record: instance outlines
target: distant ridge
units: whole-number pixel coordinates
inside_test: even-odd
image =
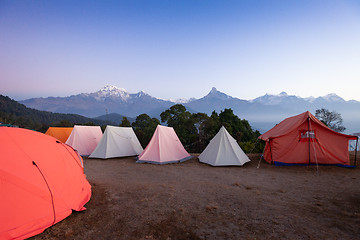
[[[94,119],[96,119],[101,120],[106,122],[110,122],[109,121],[117,125],[120,125],[122,121],[123,117],[127,117],[120,114],[116,113],[110,113],[110,114],[99,116]],[[127,118],[131,124],[133,122],[137,119],[135,118],[128,117]]]
[[[253,127],[262,132],[266,131],[284,118],[301,113],[308,110],[314,113],[316,109],[323,108],[339,112],[343,117],[345,126],[349,131],[356,132],[360,131],[359,123],[360,121],[360,102],[354,100],[346,101],[339,96],[333,93],[317,98],[313,97],[303,98],[293,95],[288,95],[285,91],[278,94],[267,94],[251,100],[245,100],[230,96],[220,91],[213,87],[207,95],[201,98],[182,99],[173,101],[160,99],[151,96],[143,91],[136,93],[129,93],[124,89],[110,85],[106,85],[105,87],[94,93],[83,93],[66,97],[33,98],[20,102],[29,107],[37,109],[61,113],[75,113],[90,117],[105,116],[106,112],[111,113],[115,113],[134,118],[143,113],[159,118],[160,113],[177,103],[180,103],[187,107],[191,112],[203,112],[209,114],[214,110],[219,112],[226,108],[231,108],[240,118],[249,120]]]
[[[61,120],[66,120],[71,123],[80,124],[90,123],[91,122],[97,125],[105,125],[109,123],[98,119],[89,118],[75,114],[68,114],[54,113],[46,111],[42,111],[26,107],[25,105],[21,104],[14,100],[6,96],[0,95],[0,119],[6,123],[10,123],[17,125],[21,127],[30,128],[35,130],[44,131],[43,127],[47,128],[49,126],[59,124]]]
[[[131,117],[135,117],[145,112],[157,111],[160,109],[166,109],[173,105],[173,102],[163,100],[152,97],[148,94],[142,91],[134,94],[130,94],[124,89],[109,85],[106,85],[105,87],[94,93],[83,93],[66,97],[34,98],[20,101],[20,103],[32,108],[60,113],[74,113],[83,115],[89,117],[96,117],[107,114],[105,112],[112,113],[119,113],[119,114]]]

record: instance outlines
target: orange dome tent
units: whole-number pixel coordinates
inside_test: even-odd
[[[91,187],[87,180],[82,167],[82,159],[71,147],[64,144],[52,137],[38,132],[19,128],[14,128],[0,127],[0,144],[1,148],[0,169],[0,239],[22,239],[30,237],[40,233],[49,227],[62,220],[71,214],[72,210],[78,211],[85,210],[84,205],[89,201],[91,194]]]
[[[356,136],[347,135],[336,132],[329,128],[309,112],[308,111],[301,114],[287,118],[265,133],[258,138],[266,141],[263,158],[268,162],[276,165],[307,164],[328,164],[346,166],[350,166],[349,153],[349,140],[356,140]]]
[[[52,136],[64,143],[66,142],[71,133],[73,129],[73,127],[49,127],[47,131],[44,133],[50,136]]]

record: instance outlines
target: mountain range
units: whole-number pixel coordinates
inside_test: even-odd
[[[253,127],[261,132],[266,131],[285,118],[291,116],[307,111],[314,113],[316,109],[325,108],[331,111],[336,111],[341,114],[344,120],[344,124],[347,129],[346,133],[357,132],[360,130],[360,102],[354,100],[346,101],[334,93],[324,96],[315,98],[313,97],[303,98],[283,92],[277,95],[268,94],[251,100],[245,100],[233,97],[221,92],[214,88],[204,97],[196,99],[165,100],[153,97],[143,91],[133,94],[126,91],[125,89],[109,85],[93,93],[82,93],[66,97],[31,98],[20,102],[28,107],[48,111],[60,113],[70,113],[83,115],[87,117],[101,117],[102,120],[111,113],[115,113],[132,118],[144,113],[159,118],[160,113],[177,103],[181,103],[191,112],[203,112],[209,114],[213,111],[219,112],[226,108],[230,108],[242,119],[247,119]]]
[[[40,131],[46,131],[49,125],[54,126],[61,124],[61,121],[72,123],[82,124],[91,123],[98,125],[115,124],[109,119],[97,119],[89,118],[76,114],[54,113],[46,111],[42,111],[30,108],[29,108],[6,96],[0,95],[0,121],[11,124],[26,128],[33,129]]]

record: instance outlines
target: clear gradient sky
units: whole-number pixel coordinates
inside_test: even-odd
[[[266,0],[158,0],[96,1],[36,1],[0,0],[0,94],[7,95],[19,101],[32,97],[67,96],[84,92],[95,92],[108,83],[123,88],[132,93],[144,91],[155,97],[167,99],[202,97],[214,87],[232,96],[244,99],[252,99],[267,93],[276,94],[282,91],[302,97],[317,96],[335,93],[347,100],[354,99],[360,101],[360,0],[354,0]]]

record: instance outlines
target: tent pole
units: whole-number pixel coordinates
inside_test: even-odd
[[[354,166],[356,167],[357,154],[357,150],[359,137],[357,137],[356,142],[355,151],[355,155]]]
[[[249,153],[253,153],[253,152],[259,141],[259,139],[257,139],[255,143],[253,148],[252,149]]]
[[[308,117],[308,139],[309,145],[308,143],[309,157],[309,166],[311,162],[310,144],[311,146],[310,131],[310,117]]]
[[[260,157],[259,162],[257,168],[261,167],[260,166],[260,163],[262,159],[263,157],[264,159],[265,146],[262,153],[262,155]]]

